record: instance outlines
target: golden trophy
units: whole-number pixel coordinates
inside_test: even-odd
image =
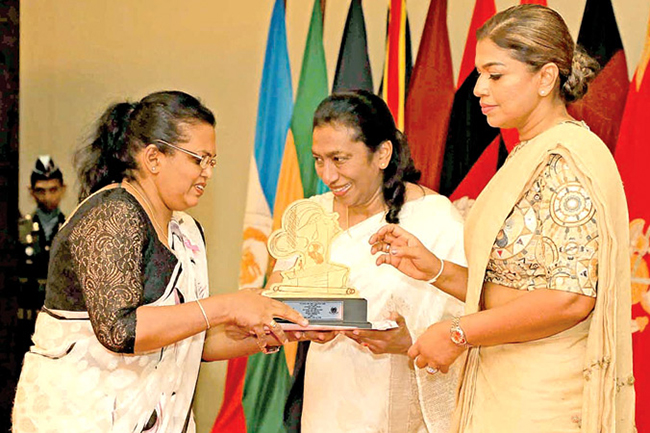
[[[282,227],[271,234],[267,244],[269,253],[278,260],[295,258],[295,263],[287,270],[281,271],[282,281],[271,285],[263,294],[283,302],[298,311],[310,321],[310,328],[327,329],[358,328],[372,328],[371,323],[367,321],[367,300],[360,297],[356,289],[347,285],[349,267],[330,261],[330,246],[335,237],[342,232],[338,224],[338,214],[328,212],[318,203],[307,199],[294,202],[287,208],[282,217]]]

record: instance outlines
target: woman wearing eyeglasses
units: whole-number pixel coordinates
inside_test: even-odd
[[[249,291],[209,297],[205,248],[202,228],[184,210],[197,205],[213,172],[216,151],[213,113],[193,97],[181,92],[160,92],[149,95],[136,104],[122,103],[111,106],[101,118],[93,141],[77,154],[81,202],[54,240],[44,307],[37,320],[32,349],[26,354],[14,404],[13,425],[14,432],[41,431],[146,431],[195,432],[191,404],[201,359],[212,360],[265,352],[287,340],[274,317],[307,324],[300,315],[283,304]]]

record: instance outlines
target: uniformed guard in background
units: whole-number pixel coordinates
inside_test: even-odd
[[[49,155],[43,155],[38,157],[30,177],[30,183],[29,190],[37,205],[36,209],[32,214],[28,214],[19,221],[19,236],[22,254],[19,267],[19,277],[18,310],[17,349],[23,353],[29,349],[37,313],[44,303],[50,248],[54,237],[65,220],[65,217],[58,207],[66,189],[63,179],[62,173]]]

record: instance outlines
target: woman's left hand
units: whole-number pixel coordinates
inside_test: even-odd
[[[368,348],[372,353],[377,354],[389,353],[394,354],[406,354],[412,343],[410,334],[403,317],[394,311],[390,316],[390,320],[394,320],[399,327],[388,330],[367,330],[359,329],[352,331],[347,331],[341,332],[347,337]]]
[[[408,356],[415,360],[415,365],[419,368],[424,368],[428,366],[443,373],[447,373],[451,365],[466,349],[457,345],[451,341],[450,335],[451,321],[447,320],[433,324],[418,338],[408,351]]]

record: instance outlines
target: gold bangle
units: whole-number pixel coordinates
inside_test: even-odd
[[[205,311],[199,299],[197,299],[196,302],[198,305],[200,309],[205,320],[207,326],[206,331],[210,329],[211,327],[209,320]]]

